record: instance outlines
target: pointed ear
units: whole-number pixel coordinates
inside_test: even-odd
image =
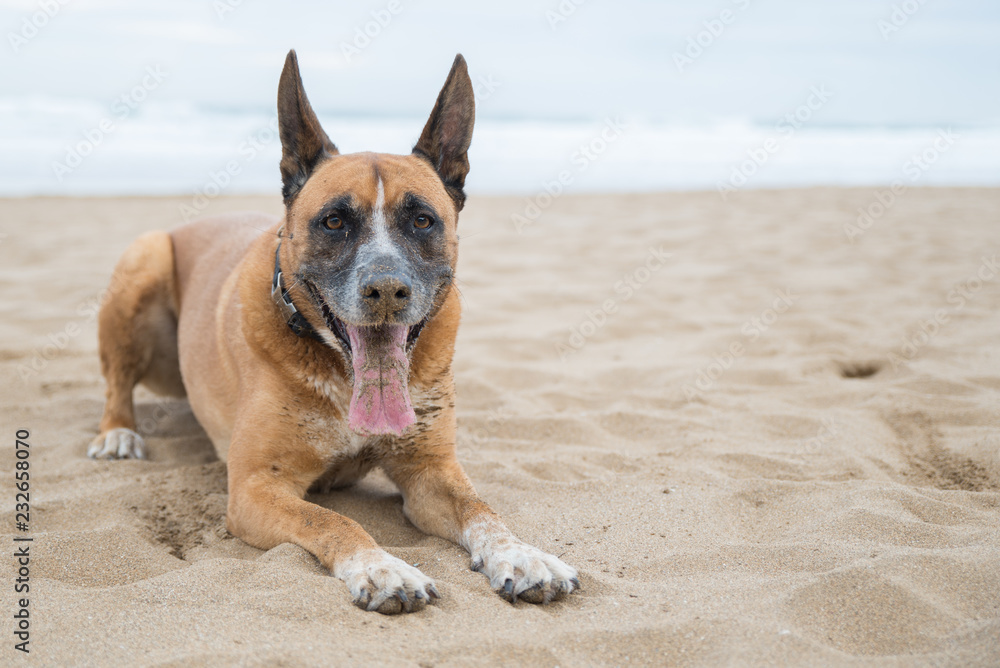
[[[458,54],[429,118],[412,153],[429,161],[440,177],[459,210],[463,207],[465,198],[464,182],[470,168],[467,153],[471,142],[475,117],[475,103],[472,83],[469,76],[465,59]]]
[[[283,186],[282,191],[286,205],[296,195],[318,164],[328,157],[339,153],[322,128],[305,94],[300,75],[295,51],[291,50],[287,55],[279,85],[277,99],[279,131],[283,151],[280,166]]]

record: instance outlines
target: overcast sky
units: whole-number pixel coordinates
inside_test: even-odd
[[[770,123],[803,102],[811,86],[825,85],[834,95],[822,114],[825,123],[891,125],[994,124],[1000,122],[1000,5],[996,0],[896,1],[854,0],[730,0],[716,1],[588,0],[577,6],[570,0],[486,2],[414,0],[356,2],[231,0],[70,0],[25,43],[25,22],[41,9],[38,0],[0,1],[0,22],[5,38],[0,57],[0,98],[79,98],[107,103],[141,81],[145,66],[160,66],[170,77],[156,93],[158,100],[226,109],[273,109],[277,81],[286,50],[297,48],[308,93],[316,106],[326,112],[425,116],[456,52],[463,52],[480,87],[480,118],[586,119],[621,113],[640,119],[685,123],[739,119]],[[357,30],[374,21],[372,11],[391,18],[359,52],[345,55],[345,44],[353,48]],[[676,59],[701,32],[702,52],[679,67]],[[559,17],[559,6],[576,8]]]

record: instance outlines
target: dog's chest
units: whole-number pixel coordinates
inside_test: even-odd
[[[350,430],[347,425],[347,416],[349,398],[340,396],[336,392],[332,393],[300,413],[298,424],[300,436],[314,451],[321,460],[328,463],[356,457],[371,446],[375,438],[360,435]]]
[[[330,392],[310,410],[303,413],[298,424],[303,440],[310,445],[316,455],[323,462],[324,472],[312,488],[322,490],[349,485],[362,477],[386,458],[399,453],[406,448],[416,447],[412,433],[404,433],[402,437],[384,436],[366,436],[358,434],[348,428],[346,417],[350,399],[337,390],[335,385],[329,385]],[[437,414],[437,400],[418,389],[411,387],[411,397],[419,422],[410,429],[416,431],[425,429]]]
[[[309,445],[322,464],[323,471],[320,477],[312,486],[313,490],[325,491],[331,488],[349,485],[362,477],[375,466],[380,458],[379,438],[362,436],[348,430],[345,420],[326,407],[327,410],[317,410],[302,415],[299,424],[302,439]]]
[[[385,437],[360,435],[348,428],[347,418],[350,402],[350,389],[332,380],[310,378],[318,400],[300,413],[297,425],[300,432],[299,437],[309,445],[322,464],[324,471],[314,487],[328,488],[349,485],[365,475],[383,456]]]

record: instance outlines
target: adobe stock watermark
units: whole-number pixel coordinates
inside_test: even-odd
[[[989,257],[982,257],[980,265],[973,274],[954,286],[946,295],[946,302],[951,305],[950,309],[943,308],[936,310],[931,317],[920,322],[918,328],[908,336],[904,336],[898,348],[898,354],[891,352],[887,353],[887,359],[895,371],[916,357],[921,349],[931,343],[945,325],[950,322],[951,316],[961,311],[984,287],[988,283],[994,280],[1000,272],[1000,264],[996,253]]]
[[[136,421],[136,431],[142,435],[153,435],[163,421],[171,417],[188,408],[188,404],[175,398],[164,396],[155,396],[152,402],[153,406],[151,410],[151,414],[141,418]]]
[[[926,0],[903,0],[902,2],[892,5],[891,12],[887,18],[879,19],[876,25],[884,41],[888,41],[891,35],[904,27],[913,15],[917,13],[922,6],[926,3]]]
[[[474,96],[478,105],[491,98],[494,93],[502,86],[502,82],[495,80],[492,75],[479,75],[473,83]]]
[[[403,8],[400,0],[390,0],[384,9],[372,10],[370,14],[373,20],[368,21],[362,26],[355,26],[353,39],[349,42],[340,41],[340,50],[345,59],[349,63],[373,43],[392,22],[396,16],[402,12]]]
[[[558,5],[554,10],[551,9],[546,11],[545,16],[551,31],[555,31],[559,25],[567,21],[572,16],[573,16],[579,7],[586,3],[587,0],[561,0]]]
[[[706,20],[702,22],[703,29],[695,34],[688,37],[684,51],[673,51],[673,61],[679,73],[683,74],[686,68],[695,63],[723,34],[729,26],[736,22],[739,15],[737,11],[727,8],[721,11],[717,16]],[[740,11],[746,10],[751,4],[751,0],[732,0],[732,4]]]
[[[66,146],[66,152],[62,161],[52,161],[53,174],[60,183],[82,165],[85,159],[95,151],[109,135],[113,134],[128,117],[147,99],[151,92],[159,88],[169,75],[157,64],[156,66],[146,66],[145,74],[140,83],[118,97],[112,103],[110,109],[111,115],[104,117],[93,127],[82,132],[84,139]]]
[[[852,243],[859,237],[865,234],[878,220],[882,218],[897,201],[915,183],[936,163],[939,158],[953,146],[961,136],[949,128],[945,130],[939,130],[938,135],[933,144],[919,153],[912,155],[902,166],[903,175],[909,180],[911,185],[900,179],[893,181],[888,188],[875,191],[874,200],[867,205],[858,208],[858,215],[855,224],[845,223],[843,229],[848,240]]]
[[[570,332],[566,342],[556,342],[555,349],[561,361],[566,362],[569,357],[583,348],[589,339],[597,333],[619,309],[621,303],[629,301],[665,264],[672,254],[651,246],[647,250],[647,255],[643,264],[626,274],[614,284],[614,293],[619,296],[605,299],[599,307],[587,311],[583,320],[576,325],[569,328]]]
[[[470,436],[470,442],[476,445],[481,445],[487,442],[514,414],[510,409],[505,406],[501,406],[498,408],[490,411],[484,424],[472,432]]]
[[[36,37],[60,12],[71,0],[39,0],[37,4],[39,9],[28,16],[23,17],[19,29],[15,31],[9,31],[7,37],[12,50],[15,54],[30,41]]]
[[[739,330],[745,340],[734,340],[725,351],[714,356],[712,361],[697,373],[696,379],[693,384],[684,384],[682,389],[688,401],[703,397],[704,393],[711,391],[716,383],[747,351],[747,343],[755,342],[775,324],[780,316],[792,308],[799,297],[788,288],[775,291],[775,297],[770,307],[763,310],[760,315],[745,321]]]
[[[796,132],[812,119],[814,114],[824,107],[833,95],[823,83],[809,88],[809,94],[804,102],[793,110],[785,114],[774,126],[775,136],[767,137],[759,147],[747,149],[747,158],[733,169],[727,182],[717,182],[717,189],[723,202],[727,201],[730,194],[745,186],[756,173],[767,164],[771,157],[780,151],[784,144],[794,136]]]
[[[203,184],[196,190],[190,204],[179,204],[179,213],[184,221],[188,222],[202,214],[212,201],[221,195],[232,183],[233,179],[241,173],[246,165],[253,161],[264,148],[279,137],[278,117],[274,116],[269,121],[266,127],[253,134],[247,136],[237,149],[237,153],[242,159],[232,159],[217,170],[211,171]]]
[[[522,212],[511,214],[511,220],[517,232],[522,233],[524,228],[537,222],[543,211],[549,207],[564,192],[567,187],[573,184],[578,174],[585,172],[593,162],[597,161],[607,150],[610,145],[619,139],[628,127],[618,116],[613,119],[606,119],[603,128],[595,137],[581,145],[570,157],[570,162],[576,167],[575,171],[571,169],[561,170],[554,179],[543,182],[541,192],[528,199]]]
[[[213,0],[212,7],[220,21],[225,20],[226,16],[234,11],[239,7],[243,5],[244,0]]]
[[[816,436],[803,441],[802,444],[808,454],[815,454],[826,448],[829,444],[830,440],[836,437],[840,431],[838,422],[835,418],[825,417],[821,419],[821,427]]]
[[[26,363],[20,363],[17,368],[19,380],[26,381],[44,371],[52,361],[68,348],[72,340],[84,332],[86,326],[96,321],[101,307],[113,296],[126,286],[112,274],[108,286],[95,297],[82,301],[76,308],[76,319],[68,321],[61,329],[50,332],[45,337],[46,343],[39,348],[33,349],[31,359]]]

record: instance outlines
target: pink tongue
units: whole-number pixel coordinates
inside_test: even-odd
[[[359,327],[345,325],[352,349],[354,372],[354,387],[349,412],[349,427],[358,434],[369,435],[393,434],[399,436],[405,429],[416,421],[408,389],[409,362],[405,352],[405,345],[409,327],[397,325],[386,325],[375,327]]]

